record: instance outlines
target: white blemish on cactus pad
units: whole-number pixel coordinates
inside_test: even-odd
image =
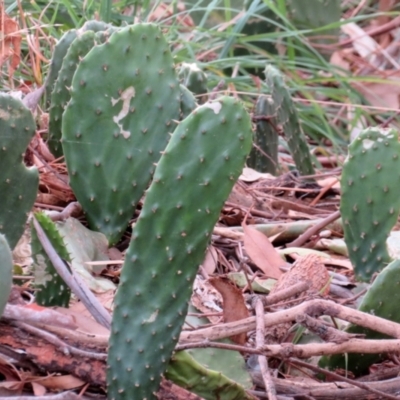
[[[220,111],[222,107],[222,104],[219,102],[213,101],[215,102],[209,102],[204,104],[203,107],[205,107],[209,108],[213,110],[215,114],[218,114]]]
[[[371,148],[373,145],[374,143],[375,142],[369,139],[364,139],[362,142],[363,148],[367,150]]]
[[[156,319],[158,315],[158,310],[156,310],[156,311],[152,313],[148,319],[143,321],[144,324],[148,324],[153,323]]]
[[[123,102],[121,112],[120,110],[119,114],[113,117],[113,121],[117,124],[120,130],[120,134],[122,134],[126,139],[130,137],[130,132],[123,129],[122,123],[119,122],[128,115],[130,106],[130,102],[133,97],[135,97],[135,90],[133,86],[130,86],[122,92],[120,97],[116,99],[111,98],[112,107],[121,100]]]

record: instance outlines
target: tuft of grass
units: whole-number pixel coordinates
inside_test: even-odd
[[[296,0],[247,0],[245,7],[241,0],[188,0],[181,2],[174,0],[167,4],[174,11],[154,14],[164,2],[160,1],[140,0],[37,0],[33,2],[24,2],[5,0],[6,12],[18,20],[23,38],[21,65],[11,81],[3,67],[1,81],[4,91],[21,85],[34,86],[43,84],[54,45],[66,30],[81,27],[86,20],[99,19],[121,26],[138,21],[154,21],[161,25],[171,44],[176,63],[185,62],[196,62],[207,72],[210,90],[224,80],[226,89],[242,99],[251,112],[257,95],[269,93],[264,81],[263,70],[267,64],[272,64],[281,70],[297,104],[304,131],[315,146],[331,145],[331,150],[338,154],[346,151],[351,129],[357,126],[361,127],[384,120],[397,110],[376,109],[369,107],[354,87],[361,79],[365,82],[368,78],[353,76],[333,66],[328,60],[339,40],[340,25],[353,21],[361,26],[382,15],[369,2],[353,17],[355,4],[347,1],[342,13],[346,20],[329,21],[317,26],[310,26],[309,21],[298,22],[292,8]],[[195,23],[192,27],[182,24],[184,18],[190,19]],[[185,9],[180,9],[183,2]]]

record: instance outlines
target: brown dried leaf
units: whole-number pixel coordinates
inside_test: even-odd
[[[242,291],[238,288],[231,282],[224,278],[218,277],[214,277],[209,279],[209,283],[215,287],[219,291],[222,296],[223,300],[223,309],[224,321],[225,323],[237,321],[248,317],[249,315],[243,296]],[[247,336],[245,332],[231,337],[230,338],[234,343],[241,345],[245,345]]]
[[[49,376],[44,378],[40,378],[39,383],[48,389],[56,390],[69,390],[77,388],[83,386],[85,382],[78,378],[72,375],[66,375],[56,376],[52,375],[54,376]]]
[[[282,275],[281,266],[285,265],[285,261],[281,257],[269,240],[267,236],[253,228],[244,224],[242,224],[244,235],[244,246],[247,253],[250,258],[255,265],[262,270],[267,277],[277,279]]]
[[[207,250],[205,258],[202,264],[202,266],[207,274],[213,274],[216,268],[218,260],[218,255],[216,250],[214,246],[210,245]]]
[[[19,29],[18,23],[9,17],[4,11],[3,7],[0,7],[0,30],[1,34],[0,43],[0,66],[2,66],[6,61],[10,59],[9,68],[9,74],[11,78],[15,70],[18,66],[20,62],[21,41],[22,39]]]

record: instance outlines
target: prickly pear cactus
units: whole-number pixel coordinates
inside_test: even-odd
[[[201,95],[206,94],[208,90],[207,87],[207,77],[205,73],[200,68],[196,63],[187,63],[183,62],[180,67],[178,74],[179,78],[184,86],[190,91],[196,95]]]
[[[35,296],[37,304],[44,306],[54,306],[69,307],[71,292],[69,288],[53,266],[41,244],[33,224],[31,224],[31,228],[32,238],[31,242],[33,263],[34,285],[37,290]],[[71,261],[63,239],[53,221],[43,212],[35,213],[35,218],[38,221],[53,247],[61,258],[69,262]]]
[[[243,386],[232,380],[219,371],[217,371],[206,368],[195,360],[188,351],[178,351],[173,355],[166,371],[166,375],[167,379],[171,380],[178,385],[187,389],[196,394],[205,400],[257,400],[251,394],[247,393]]]
[[[228,96],[199,107],[188,117],[179,124],[157,166],[152,184],[148,190],[140,217],[132,232],[132,237],[121,275],[120,285],[116,295],[108,358],[108,395],[110,399],[154,399],[161,378],[177,342],[186,313],[197,268],[202,261],[214,226],[218,219],[220,211],[242,169],[251,147],[252,137],[250,117],[239,102]]]
[[[349,147],[349,155],[343,167],[341,182],[341,200],[340,209],[343,222],[344,236],[350,259],[353,265],[356,276],[363,280],[369,280],[374,273],[380,271],[391,261],[386,244],[387,237],[397,221],[400,207],[400,198],[398,189],[400,180],[400,145],[397,132],[393,129],[387,130],[376,128],[370,128],[362,132]]]
[[[74,41],[78,34],[76,29],[68,31],[60,38],[54,49],[53,55],[51,60],[49,73],[46,79],[45,86],[46,84],[46,102],[48,107],[50,107],[51,95],[60,70],[62,66],[63,60],[72,42]]]
[[[179,85],[169,47],[159,28],[152,24],[136,24],[115,32],[105,44],[94,47],[84,58],[79,65],[73,78],[70,101],[63,116],[62,129],[62,144],[69,173],[71,187],[87,215],[90,226],[106,235],[111,245],[118,241],[132,216],[137,202],[141,197],[150,180],[160,153],[165,147],[179,117],[180,109],[180,94]]]
[[[377,277],[366,294],[358,310],[380,317],[390,320],[394,322],[400,323],[400,311],[399,307],[400,299],[400,260],[395,260],[388,265]],[[333,370],[337,368],[348,369],[358,376],[368,372],[368,368],[374,363],[379,362],[381,355],[375,354],[347,354],[347,362],[344,354],[339,354],[328,357],[321,358],[320,365]],[[352,334],[362,334],[366,335],[366,339],[383,339],[388,337],[378,332],[354,325],[350,325],[345,331]]]
[[[116,29],[110,24],[106,23],[102,21],[93,20],[89,20],[84,23],[84,24],[80,30],[83,32],[87,31],[91,31],[98,32],[105,31],[111,29]]]
[[[261,95],[257,100],[255,109],[254,118],[256,121],[256,130],[254,136],[254,144],[258,147],[253,147],[247,162],[249,166],[261,172],[267,172],[276,175],[278,164],[278,132],[279,126],[276,117],[277,111],[272,99],[268,96]]]
[[[61,70],[64,58],[68,50],[75,39],[83,33],[87,31],[92,31],[97,32],[115,29],[112,26],[101,21],[89,20],[78,30],[74,29],[66,32],[57,43],[54,49],[53,55],[51,60],[49,73],[46,80],[46,103],[49,108],[51,104],[51,94],[54,88],[55,83]]]
[[[0,193],[1,197],[0,218],[0,232],[5,234],[11,248],[14,248],[23,233],[28,214],[32,208],[37,195],[38,183],[38,172],[36,168],[27,168],[23,162],[23,155],[36,130],[36,125],[30,110],[25,107],[22,102],[4,93],[0,93]]]
[[[11,289],[12,283],[12,277],[13,267],[12,256],[10,248],[8,244],[7,240],[4,235],[0,234],[0,289],[0,318],[3,313],[5,306],[6,306]]]
[[[289,92],[284,82],[281,74],[275,67],[268,65],[265,70],[266,82],[270,89],[273,102],[277,112],[277,120],[284,134],[287,138],[289,147],[294,161],[299,172],[303,175],[312,175],[315,173],[313,168],[311,156],[305,136],[301,128],[297,111]]]
[[[196,100],[193,95],[186,87],[181,84],[179,85],[180,89],[180,93],[181,97],[180,104],[180,109],[181,113],[180,118],[181,120],[186,118],[198,105],[196,102]]]
[[[51,103],[49,113],[49,135],[48,144],[50,149],[55,156],[59,157],[63,155],[61,143],[60,143],[62,132],[62,116],[67,105],[71,97],[70,92],[71,82],[78,65],[83,57],[93,48],[96,43],[103,43],[108,36],[101,32],[96,33],[90,30],[88,31],[79,33],[70,46],[65,56],[51,95]]]

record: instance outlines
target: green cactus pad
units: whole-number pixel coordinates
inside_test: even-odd
[[[279,128],[276,117],[277,111],[272,99],[273,98],[263,95],[257,99],[254,116],[256,120],[256,130],[254,136],[254,142],[262,151],[261,153],[257,148],[253,148],[248,159],[247,164],[251,167],[261,172],[267,172],[276,175],[278,164],[278,140],[279,138],[277,130]]]
[[[13,267],[12,256],[10,248],[8,244],[7,240],[4,235],[0,234],[0,277],[1,275],[0,284],[0,318],[3,313],[8,300],[9,295],[11,290],[12,282],[12,277]]]
[[[373,274],[383,269],[391,260],[387,248],[386,241],[397,220],[400,207],[400,197],[398,191],[400,180],[400,147],[397,131],[374,128],[370,128],[362,132],[349,147],[349,155],[343,167],[341,182],[341,200],[340,209],[343,222],[344,236],[350,259],[353,265],[356,276],[363,280],[369,280]]]
[[[60,39],[56,45],[54,49],[53,55],[51,60],[49,73],[45,82],[46,88],[46,103],[47,107],[50,107],[51,101],[51,95],[60,70],[62,66],[63,60],[71,44],[77,36],[77,30],[73,29],[74,30],[67,31]]]
[[[182,120],[186,118],[198,105],[195,98],[191,92],[184,86],[181,84],[179,85],[180,89],[181,98],[180,103],[180,108],[181,112],[180,119]]]
[[[108,359],[109,369],[108,373],[109,399],[153,399],[179,336],[185,317],[197,268],[202,261],[215,224],[222,207],[241,171],[251,147],[252,137],[250,117],[239,102],[233,98],[225,97],[199,107],[188,117],[179,124],[157,166],[152,184],[148,190],[140,216],[132,232],[132,238],[122,271],[119,288],[116,295]]]
[[[6,235],[10,247],[14,248],[23,233],[28,215],[32,208],[37,195],[38,185],[38,172],[36,168],[27,168],[23,162],[23,156],[31,139],[33,138],[36,130],[36,125],[30,110],[25,107],[20,100],[14,98],[7,94],[1,93],[0,96],[0,192],[1,196],[0,219],[0,232]]]
[[[103,43],[107,36],[102,32],[96,33],[90,30],[85,32],[79,33],[70,46],[65,56],[51,95],[51,104],[49,112],[49,137],[48,144],[50,149],[55,156],[59,157],[63,155],[61,143],[60,142],[62,134],[62,116],[67,105],[71,97],[70,92],[70,88],[74,74],[80,61],[93,47],[96,43]]]
[[[182,84],[190,91],[196,95],[202,95],[208,93],[207,84],[207,77],[205,73],[199,67],[196,63],[187,63],[183,62],[179,69],[178,75],[180,79]]]
[[[87,31],[91,31],[98,32],[105,31],[109,29],[117,29],[110,24],[109,24],[102,21],[93,20],[89,20],[84,23],[84,24],[80,30],[84,32]]]
[[[268,65],[265,69],[266,82],[271,91],[272,99],[277,112],[277,120],[282,129],[283,133],[287,137],[288,145],[292,154],[293,159],[299,172],[303,175],[312,175],[315,173],[309,148],[304,134],[301,127],[297,110],[295,106],[281,74],[277,69],[272,66]]]
[[[199,363],[186,351],[178,351],[173,355],[166,371],[166,378],[196,394],[205,400],[255,400],[256,398],[251,395],[239,384],[218,371],[208,369]]]
[[[32,238],[31,244],[32,250],[34,281],[34,286],[37,290],[35,297],[37,304],[44,306],[53,306],[68,307],[71,294],[70,288],[66,284],[54,267],[49,259],[38,238],[37,232],[32,222],[31,226]],[[63,239],[60,234],[55,224],[47,215],[42,212],[37,212],[35,217],[45,233],[53,247],[59,256],[67,262],[71,261]]]
[[[70,184],[78,200],[86,213],[89,224],[92,228],[105,234],[111,245],[119,241],[133,214],[136,204],[141,197],[150,180],[160,153],[165,147],[179,117],[180,107],[180,91],[169,46],[158,27],[152,24],[139,24],[116,31],[105,44],[94,47],[80,63],[73,78],[70,101],[63,116],[62,131],[62,143],[70,178]]]
[[[400,324],[400,311],[399,307],[400,301],[400,260],[396,260],[391,263],[379,274],[366,294],[360,305],[359,310]],[[370,366],[374,363],[381,361],[383,355],[377,354],[353,354],[347,354],[347,364],[345,355],[339,354],[328,357],[323,357],[320,361],[320,366],[333,370],[337,368],[348,369],[358,376],[367,373]],[[345,331],[352,334],[364,334],[367,339],[383,339],[388,338],[387,336],[369,329],[354,325],[350,325]]]

